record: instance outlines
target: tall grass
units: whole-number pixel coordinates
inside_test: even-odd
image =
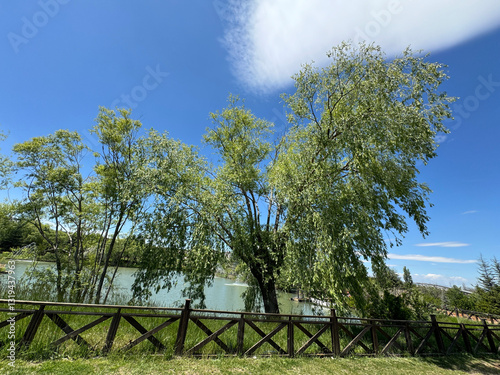
[[[81,336],[89,345],[79,345],[70,339],[55,349],[49,345],[66,334],[45,315],[29,348],[19,353],[21,358],[35,360],[57,357],[85,357],[101,355],[111,322],[111,318],[82,333]],[[178,320],[153,335],[167,348],[162,351],[146,340],[131,349],[126,353],[135,354],[143,354],[160,353],[165,356],[172,356],[179,325]],[[44,312],[58,311],[58,315],[73,329],[77,329],[97,319],[99,315],[82,315],[68,314],[68,312],[75,311],[75,307],[67,306],[53,306],[47,305]],[[122,317],[113,346],[113,351],[116,352],[142,335]],[[207,334],[190,320],[184,347],[186,351],[207,338]],[[192,317],[199,317],[203,324],[213,333],[221,328],[231,320],[239,318],[239,314],[229,317],[220,317],[216,320],[200,316],[201,312],[193,312]],[[236,324],[219,336],[232,353],[236,353],[238,332],[238,324]],[[212,341],[193,354],[205,356],[226,356],[226,352],[216,342]],[[246,324],[244,334],[243,351],[247,350],[261,339],[261,335]],[[149,317],[139,316],[134,318],[147,330],[151,330],[165,321],[169,317]],[[271,339],[284,350],[287,351],[287,327],[284,327]],[[31,317],[27,317],[16,322],[16,341],[19,342],[30,321]],[[252,354],[259,355],[276,355],[280,353],[269,343],[265,343]],[[278,326],[280,322],[264,321],[253,322],[261,330],[267,334]],[[307,335],[295,327],[295,350],[299,349],[309,339]],[[89,313],[94,312],[103,312],[116,313],[116,309],[106,309],[97,307],[78,307],[78,311]],[[324,324],[303,322],[302,324],[313,336]],[[159,311],[153,307],[151,309],[141,310],[142,314],[157,312],[180,316],[180,310],[174,311]],[[321,342],[331,349],[331,337],[328,329],[320,338]],[[314,344],[306,350],[304,354],[313,354],[322,352],[321,348]],[[0,332],[0,344],[5,347],[7,343],[5,326]],[[120,313],[138,313],[137,309],[129,309],[123,307]],[[342,345],[346,345],[351,338],[346,335],[341,335]],[[0,322],[8,318],[8,312],[1,312]],[[32,309],[33,306],[26,305],[15,307]],[[371,345],[367,340],[366,345]],[[322,318],[316,317],[316,321]]]
[[[85,358],[102,355],[112,318],[105,321],[82,333],[81,336],[88,345],[80,345],[71,339],[54,349],[49,345],[66,334],[46,315],[45,315],[29,348],[19,351],[18,358],[29,360],[42,360],[50,358]],[[112,314],[117,312],[117,308],[104,308],[100,306],[85,307],[63,306],[54,306],[46,305],[45,312],[55,311],[73,329],[81,328],[95,320],[104,313]],[[153,335],[165,346],[165,350],[160,350],[147,339],[126,352],[131,355],[139,355],[156,353],[168,357],[172,357],[179,326],[179,319]],[[153,307],[139,310],[124,306],[120,309],[122,314],[132,313],[139,316],[134,317],[147,331],[151,330],[163,323],[172,316],[180,316],[181,309],[162,310]],[[328,317],[310,317],[308,321],[301,319],[301,325],[309,331],[309,335],[294,326],[294,346],[296,351],[309,340],[308,336],[316,334],[328,321]],[[142,335],[122,316],[114,342],[112,352],[118,353],[131,342]],[[211,317],[199,311],[193,311],[191,317],[198,317],[211,332],[215,332],[230,321],[240,318],[239,314],[221,316],[217,314],[218,319],[211,319],[217,315],[213,312]],[[340,318],[340,322],[349,328],[350,335],[341,329],[339,333],[340,345],[342,349],[365,327],[356,320],[347,320]],[[209,336],[190,319],[187,332],[184,349],[188,350]],[[238,331],[237,323],[218,337],[229,348],[230,354],[236,354]],[[194,354],[204,356],[225,356],[229,354],[214,341],[211,341]],[[263,337],[249,326],[245,324],[244,331],[243,351],[247,351]],[[381,349],[397,331],[400,327],[384,325],[383,329],[386,334],[377,331],[376,336]],[[269,334],[281,323],[263,319],[259,321],[252,320],[257,316],[247,316],[265,334]],[[287,351],[287,327],[283,327],[272,339],[283,351]],[[278,350],[269,343],[265,343],[252,354],[258,356],[279,354]],[[18,344],[30,321],[31,316],[16,322],[16,340]],[[332,349],[330,329],[328,329],[318,338],[328,349]],[[374,350],[372,336],[369,331],[361,341],[369,352]],[[8,343],[6,327],[0,329],[0,339],[1,351],[5,351]],[[305,351],[303,355],[322,354],[322,348],[315,343]],[[423,323],[420,327],[412,326],[422,337],[429,329],[429,323]],[[424,352],[435,353],[436,342],[434,337],[430,337],[429,346]],[[362,345],[356,345],[349,354],[367,354]],[[396,341],[401,348],[406,348],[405,335],[400,335]],[[7,312],[0,312],[0,321],[6,320],[9,316]],[[137,315],[159,313],[165,316],[150,317]],[[34,309],[32,305],[20,305],[15,308]],[[69,314],[73,311],[83,312],[88,315]],[[454,334],[453,329],[449,329],[450,334]],[[398,350],[399,355],[406,353]]]
[[[18,358],[29,360],[39,360],[51,358],[86,358],[101,355],[112,319],[107,320],[82,333],[81,336],[89,345],[80,345],[71,339],[54,349],[49,344],[66,335],[49,317],[45,315],[32,343],[29,348],[19,351]],[[78,329],[97,319],[100,313],[116,313],[118,308],[59,306],[46,305],[45,311],[58,311],[58,315],[73,329]],[[178,320],[153,335],[167,348],[161,351],[147,339],[126,352],[132,355],[139,355],[156,353],[166,357],[172,357],[179,326]],[[142,335],[122,317],[114,343],[112,351],[117,352]],[[113,302],[122,306],[121,313],[146,314],[159,313],[179,316],[182,309],[162,310],[151,305],[141,310],[126,307],[130,302],[124,296],[116,295]],[[238,319],[240,314],[227,315],[222,319],[215,320],[207,317],[223,317],[219,314],[194,311],[191,316],[199,318],[211,332],[216,332],[232,319]],[[47,300],[46,288],[41,285],[30,286],[26,284],[16,286],[16,300]],[[338,318],[340,322],[349,328],[350,334],[343,330],[339,331],[340,347],[344,348],[363,328],[359,320]],[[207,334],[190,320],[184,347],[186,351],[207,338]],[[236,353],[238,332],[238,324],[236,324],[219,336],[232,353]],[[468,328],[475,328],[480,332],[481,326],[461,318],[441,316],[438,321],[456,324],[445,329],[452,338],[457,332],[457,321],[466,324]],[[195,354],[205,356],[225,356],[227,352],[212,340]],[[261,339],[261,335],[245,324],[244,333],[243,351],[246,351]],[[313,322],[329,322],[329,316],[317,316],[301,324],[314,336],[325,324]],[[138,316],[134,318],[148,331],[162,324],[168,317],[158,317]],[[385,335],[377,331],[376,336],[381,349],[399,329],[399,325],[391,326],[388,322],[383,328]],[[16,342],[19,343],[31,319],[30,316],[16,322],[15,329]],[[283,327],[272,339],[278,346],[287,352],[287,327]],[[294,331],[294,346],[296,351],[310,339],[307,335],[295,326]],[[9,341],[7,335],[8,327],[2,327],[0,331],[0,354],[5,356]],[[279,355],[278,350],[269,343],[265,343],[253,354],[258,355]],[[270,333],[280,323],[265,320],[254,323],[266,334]],[[328,329],[318,338],[327,348],[332,349],[330,329]],[[372,336],[369,331],[360,342],[370,351],[374,349]],[[414,330],[422,337],[428,332],[429,322],[413,326]],[[322,349],[315,342],[303,353],[307,355],[321,353]],[[436,343],[434,336],[429,339],[429,345],[424,348],[424,353],[435,353]],[[395,343],[405,349],[407,345],[404,333],[400,334]],[[366,354],[362,345],[356,345],[350,354]],[[37,309],[38,306],[16,304],[17,309]],[[7,290],[6,284],[0,284],[0,295],[5,298]],[[4,321],[11,316],[8,312],[0,312],[0,321]],[[98,315],[84,315],[68,314],[73,311],[79,311],[87,314],[95,313]],[[255,319],[261,315],[247,315],[247,319]],[[465,347],[460,337],[456,346]],[[405,351],[397,353],[405,355]]]

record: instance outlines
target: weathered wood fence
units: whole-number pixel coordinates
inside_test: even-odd
[[[491,314],[455,308],[445,306],[443,309],[438,308],[436,309],[441,311],[448,316],[459,317],[472,320],[479,321],[485,320],[490,322],[492,324],[500,324],[500,315]]]
[[[117,350],[128,351],[147,340],[154,350],[163,351],[169,350],[176,355],[278,355],[282,356],[319,355],[335,356],[362,355],[446,355],[465,352],[475,354],[500,353],[500,326],[488,326],[485,320],[478,324],[438,322],[433,315],[431,321],[400,321],[338,317],[334,309],[329,316],[311,316],[266,314],[190,309],[190,300],[186,300],[184,308],[164,308],[27,301],[16,301],[14,306],[4,299],[0,299],[0,349],[11,344],[8,336],[14,332],[18,350],[28,349],[35,341],[55,351],[69,343],[90,349],[102,354]]]

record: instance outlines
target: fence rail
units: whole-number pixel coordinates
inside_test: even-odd
[[[481,324],[471,324],[438,322],[435,316],[431,316],[431,321],[404,321],[337,317],[334,309],[329,316],[309,316],[278,314],[264,314],[192,309],[187,299],[184,308],[165,308],[62,303],[30,301],[15,301],[15,306],[8,305],[8,300],[0,299],[0,349],[10,344],[6,334],[15,326],[16,345],[19,350],[26,349],[35,342],[56,351],[63,346],[72,344],[105,354],[113,350],[128,351],[146,341],[157,351],[169,350],[176,355],[276,355],[293,357],[303,355],[321,355],[336,356],[359,355],[446,355],[458,353],[500,353],[500,326],[488,326],[484,319]]]
[[[440,310],[448,316],[459,317],[477,321],[488,320],[493,324],[500,324],[500,315],[486,313],[460,309],[444,306],[442,309],[438,308],[436,309]]]

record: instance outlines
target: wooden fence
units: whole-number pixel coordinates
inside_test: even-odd
[[[146,341],[157,351],[169,351],[173,354],[193,356],[202,355],[275,355],[292,357],[303,355],[343,356],[354,355],[446,355],[466,352],[476,354],[492,353],[497,355],[500,351],[500,326],[488,326],[485,320],[478,324],[438,322],[433,315],[431,321],[403,321],[338,317],[334,309],[329,316],[307,316],[279,314],[263,314],[191,309],[190,300],[186,300],[184,308],[165,308],[80,304],[28,301],[11,301],[0,298],[0,350],[11,344],[7,334],[15,332],[17,350],[25,350],[36,342],[56,352],[62,346],[70,344],[95,350],[99,355],[118,350],[127,351]]]
[[[478,321],[484,320],[488,321],[492,324],[500,324],[500,315],[492,314],[454,308],[449,307],[445,306],[443,309],[438,308],[436,309],[441,311],[448,316],[457,317]]]

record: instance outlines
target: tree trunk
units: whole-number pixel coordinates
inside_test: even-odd
[[[265,276],[261,270],[255,268],[251,268],[251,272],[256,279],[262,296],[264,305],[265,313],[273,313],[278,314],[280,313],[279,308],[274,277],[270,276],[265,277]]]
[[[64,293],[62,283],[62,274],[63,270],[62,267],[61,262],[58,256],[56,258],[56,268],[57,272],[56,281],[56,294],[57,302],[64,302]]]
[[[267,313],[274,313],[278,314],[280,313],[275,284],[274,278],[266,283],[261,284],[259,283],[263,299],[265,311]]]
[[[124,210],[121,210],[120,213],[109,247],[105,257],[103,269],[100,277],[96,292],[95,301],[94,303],[99,304],[100,302],[102,291],[108,268],[112,253],[113,253],[115,243],[121,230],[122,223],[123,217],[124,219],[125,214]]]

